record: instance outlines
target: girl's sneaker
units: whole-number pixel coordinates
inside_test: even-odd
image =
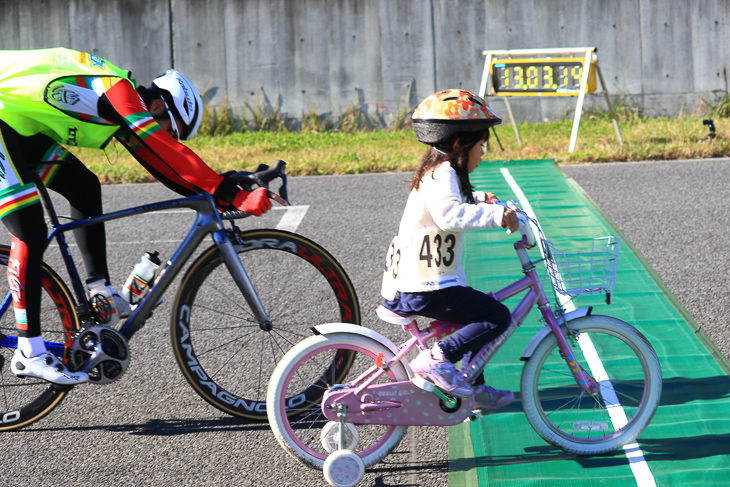
[[[84,372],[70,372],[60,360],[56,356],[49,352],[44,353],[38,356],[27,359],[20,349],[16,349],[11,362],[11,369],[13,373],[19,377],[36,377],[60,385],[74,385],[83,383],[89,380],[88,374]]]
[[[485,384],[484,384],[475,388],[474,401],[474,408],[477,409],[489,409],[488,410],[501,408],[511,403],[514,399],[514,394],[510,391],[498,390]]]
[[[439,389],[456,397],[465,398],[474,395],[474,389],[459,378],[456,370],[453,364],[444,360],[435,360],[431,354],[431,350],[423,350],[410,364],[411,369],[425,379],[434,383]]]

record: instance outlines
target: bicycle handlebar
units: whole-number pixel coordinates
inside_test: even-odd
[[[289,206],[287,183],[287,177],[285,173],[286,162],[282,160],[277,160],[272,168],[262,163],[254,172],[243,171],[231,173],[227,177],[236,183],[240,188],[248,191],[252,191],[258,187],[266,187],[269,198],[273,199],[283,206]],[[223,212],[221,216],[224,219],[230,219],[243,218],[251,214],[238,210]],[[278,178],[282,180],[282,184],[277,193],[269,190],[269,183]]]
[[[531,221],[528,215],[521,209],[520,209],[517,201],[512,200],[504,202],[494,199],[491,204],[497,204],[509,209],[514,210],[519,220],[520,232],[523,237],[523,241],[528,248],[534,247],[537,243],[531,224]],[[508,228],[507,235],[512,233]]]
[[[517,212],[518,218],[520,221],[520,230],[523,236],[526,245],[530,248],[536,246],[537,242],[531,225],[531,221],[527,214],[521,210]]]
[[[285,172],[286,161],[281,160],[277,160],[273,167],[270,168],[263,164],[254,172],[243,171],[233,173],[228,177],[247,190],[251,190],[254,184],[260,187],[269,188],[269,183],[275,179],[279,178],[283,181],[278,194],[288,204],[287,178]]]

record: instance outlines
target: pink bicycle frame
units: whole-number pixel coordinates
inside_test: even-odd
[[[553,313],[538,274],[527,253],[530,248],[534,247],[523,233],[523,238],[513,245],[522,264],[525,277],[494,293],[489,294],[501,302],[527,290],[527,293],[512,312],[512,322],[506,331],[496,339],[485,346],[471,358],[469,362],[461,365],[460,373],[467,382],[472,383],[502,345],[523,322],[526,317],[536,304],[548,326],[556,337],[561,354],[575,379],[582,389],[592,394],[598,392],[598,385],[586,371],[576,363],[573,353],[560,324]],[[421,351],[428,348],[427,341],[433,338],[442,338],[458,330],[460,326],[438,321],[432,322],[429,330],[423,331],[418,328],[417,322],[413,320],[402,328],[413,337],[399,347],[399,353],[385,366],[388,367],[401,360],[415,345]],[[377,374],[357,388],[357,395],[381,375]]]
[[[576,381],[582,389],[592,394],[598,392],[598,384],[576,363],[570,346],[560,325],[552,311],[548,300],[534,264],[528,259],[527,250],[535,245],[528,245],[527,238],[523,235],[522,241],[515,242],[514,247],[523,265],[523,270],[525,277],[495,293],[490,293],[494,298],[501,302],[526,290],[527,293],[517,306],[512,313],[512,322],[506,331],[496,339],[485,346],[478,352],[474,354],[469,362],[462,365],[460,372],[467,382],[472,383],[477,376],[481,372],[492,357],[522,323],[536,303],[546,323],[551,329],[557,340],[560,351]]]
[[[430,425],[445,425],[456,424],[471,412],[471,399],[462,399],[461,407],[456,407],[452,414],[445,416],[439,413],[439,406],[423,400],[419,411],[429,418],[427,422],[421,417],[412,417],[400,411],[402,404],[397,400],[374,400],[376,396],[396,397],[409,395],[414,401],[430,393],[414,387],[411,381],[382,384],[374,384],[382,375],[389,372],[392,367],[403,359],[414,346],[421,351],[428,349],[427,342],[432,339],[441,339],[458,330],[461,326],[434,320],[426,330],[419,329],[418,322],[414,319],[401,327],[412,337],[398,347],[398,353],[386,363],[382,354],[376,358],[375,363],[357,378],[347,384],[347,389],[327,392],[320,406],[324,416],[331,421],[337,421],[337,403],[351,411],[361,411],[361,415],[348,416],[347,421],[356,423]],[[473,381],[503,344],[522,323],[536,303],[545,321],[555,336],[561,353],[577,383],[588,393],[595,394],[599,387],[596,381],[576,362],[563,330],[552,311],[534,264],[530,261],[527,250],[533,247],[523,232],[523,239],[513,244],[522,263],[525,277],[491,295],[501,302],[522,292],[528,291],[512,313],[513,321],[504,333],[477,352],[468,363],[463,364],[459,371],[469,383]],[[405,418],[409,423],[399,423]]]

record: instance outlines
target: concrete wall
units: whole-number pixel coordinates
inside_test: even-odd
[[[459,87],[476,91],[481,79],[484,49],[504,49],[597,46],[599,63],[611,95],[621,96],[648,115],[674,115],[691,112],[714,91],[728,89],[727,73],[730,62],[730,3],[726,0],[104,0],[0,0],[0,49],[24,49],[64,46],[99,54],[115,64],[131,70],[142,85],[171,65],[186,74],[214,105],[226,101],[236,107],[252,101],[263,90],[270,101],[295,118],[308,111],[339,114],[358,99],[372,111],[376,106],[392,112],[403,102],[413,83],[412,103],[442,88]],[[512,99],[517,119],[536,121],[563,117],[575,107],[575,98]],[[498,113],[506,115],[502,99],[489,100]],[[588,97],[595,105],[604,106],[603,97]]]

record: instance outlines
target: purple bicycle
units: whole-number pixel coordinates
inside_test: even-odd
[[[468,382],[477,377],[494,354],[537,305],[545,324],[532,339],[520,359],[525,362],[520,385],[522,407],[532,427],[546,442],[576,455],[597,455],[617,449],[632,442],[646,428],[658,406],[662,388],[661,368],[656,353],[646,338],[631,325],[612,317],[592,314],[592,308],[570,309],[570,297],[585,294],[606,294],[608,303],[615,281],[620,241],[614,237],[595,238],[590,252],[564,254],[546,239],[538,223],[512,204],[520,216],[520,239],[513,244],[525,276],[492,295],[500,301],[525,293],[518,305],[512,311],[513,323],[501,337],[483,348],[459,369]],[[434,321],[423,331],[413,317],[396,315],[380,306],[378,317],[409,332],[410,338],[399,346],[373,330],[342,323],[323,324],[313,328],[315,334],[293,347],[279,362],[270,380],[267,398],[268,419],[278,441],[291,455],[312,468],[322,469],[331,485],[356,485],[366,468],[383,459],[399,443],[408,426],[448,426],[481,417],[481,411],[474,410],[472,398],[459,399],[447,395],[411,371],[406,356],[412,349],[426,350],[428,340],[440,338],[457,330],[457,325]],[[555,294],[556,310],[552,310],[535,264],[544,261]],[[533,262],[527,252],[540,244],[541,259]],[[351,362],[351,367],[341,367],[344,361]]]

